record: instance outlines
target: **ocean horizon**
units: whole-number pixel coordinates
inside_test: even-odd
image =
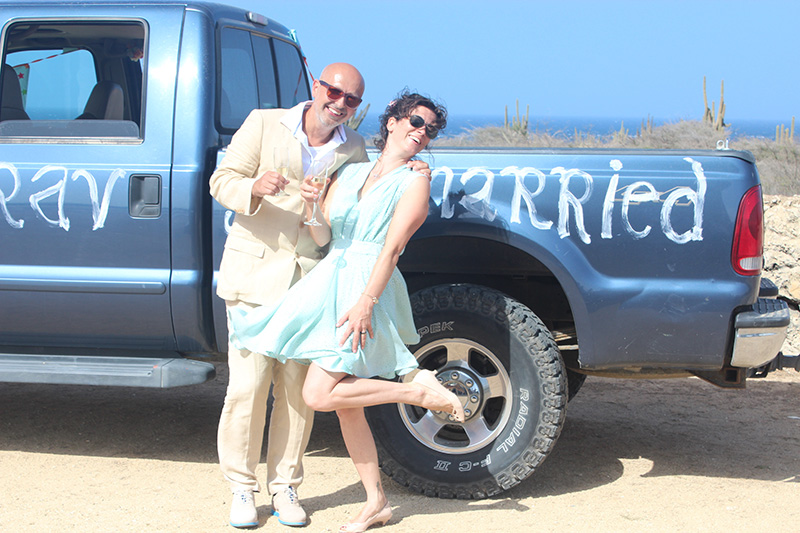
[[[624,125],[631,135],[641,128],[643,118],[579,117],[529,117],[529,131],[563,136],[572,138],[576,129],[582,133],[590,133],[602,136],[614,133]],[[777,125],[791,126],[791,117],[788,121],[744,119],[746,120],[731,120],[730,139],[740,136],[774,138]],[[502,127],[504,123],[504,116],[464,115],[450,115],[448,119],[448,125],[443,134],[450,137],[466,133],[476,128],[495,126]],[[368,138],[377,134],[379,114],[368,113],[357,131]],[[666,124],[679,122],[681,119],[664,119],[652,118],[654,127]]]

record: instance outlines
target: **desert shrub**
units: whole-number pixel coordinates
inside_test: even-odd
[[[632,148],[655,149],[716,149],[717,141],[731,137],[726,127],[718,131],[711,123],[699,121],[680,121],[653,127],[646,127],[631,133],[623,127],[619,131],[606,135],[581,132],[545,131],[533,131],[526,134],[520,131],[502,127],[493,127],[474,128],[464,133],[445,137],[435,142],[437,146],[486,147],[586,148]],[[730,139],[729,144],[730,149],[750,151],[755,156],[765,194],[791,195],[800,193],[800,145],[795,141],[777,142],[766,138],[741,136]]]
[[[494,126],[473,128],[464,133],[446,137],[441,140],[436,141],[436,146],[473,146],[496,147],[532,147],[543,146],[533,142],[530,135],[509,128]]]
[[[636,136],[632,137],[629,146],[639,148],[662,149],[715,149],[718,141],[727,137],[727,131],[716,130],[713,125],[706,122],[694,121],[680,121],[673,123],[669,123],[655,127]]]
[[[731,148],[749,151],[755,155],[764,193],[768,194],[789,195],[800,194],[800,146],[796,143],[778,143],[773,140],[764,138],[743,137],[731,142]]]

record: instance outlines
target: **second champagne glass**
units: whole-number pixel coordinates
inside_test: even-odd
[[[273,162],[275,166],[275,170],[284,178],[288,178],[289,155],[288,151],[288,147],[273,147]],[[282,188],[273,196],[289,196]]]
[[[319,199],[323,194],[326,188],[330,171],[331,162],[324,162],[316,166],[321,167],[321,172],[319,172],[320,168],[315,169],[313,164],[311,168],[312,172],[310,176],[310,183],[319,190],[317,202],[314,202],[313,209],[310,219],[304,222],[305,225],[314,226],[320,226],[322,225],[318,220],[322,215],[319,209]]]

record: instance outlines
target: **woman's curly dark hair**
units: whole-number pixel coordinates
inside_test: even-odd
[[[437,118],[434,125],[441,131],[446,127],[447,121],[447,110],[442,106],[437,104],[429,98],[417,93],[413,93],[406,89],[398,95],[396,99],[389,103],[383,114],[379,118],[380,129],[377,135],[374,139],[375,146],[382,152],[385,147],[387,138],[389,133],[387,126],[388,120],[393,117],[397,120],[409,117],[412,112],[416,107],[421,106],[428,108],[435,114]]]

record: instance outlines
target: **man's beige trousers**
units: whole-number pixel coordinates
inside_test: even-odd
[[[292,361],[283,364],[271,358],[244,350],[240,350],[229,344],[228,358],[229,381],[218,430],[218,451],[221,469],[233,490],[246,489],[260,491],[256,470],[260,458],[267,411],[267,403],[271,383],[274,397],[269,427],[266,462],[267,466],[267,489],[271,495],[288,486],[297,487],[303,480],[302,458],[311,433],[314,411],[307,406],[302,397],[302,390],[308,367]],[[228,308],[252,309],[256,306],[243,302],[225,302]]]

